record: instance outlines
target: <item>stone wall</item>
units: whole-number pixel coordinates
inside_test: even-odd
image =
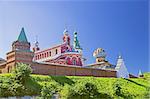
[[[107,70],[97,69],[91,68],[79,67],[68,65],[63,65],[49,64],[41,63],[37,63],[33,62],[31,66],[33,70],[33,73],[36,74],[51,75],[57,75],[72,76],[88,76],[103,77],[116,77],[116,71],[111,70]]]

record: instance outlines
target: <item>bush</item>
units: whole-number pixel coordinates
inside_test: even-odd
[[[61,96],[62,97],[66,99],[71,99],[69,98],[74,99],[89,99],[98,98],[99,93],[97,88],[94,84],[87,82],[79,82],[75,84],[73,88],[73,86],[65,85],[60,94]]]
[[[17,63],[16,67],[13,71],[11,76],[11,74],[3,74],[5,75],[1,76],[0,85],[0,95],[1,97],[16,96],[22,96],[26,94],[27,94],[27,89],[25,85],[26,81],[29,81],[31,72],[32,71],[29,65],[28,65],[21,63]]]
[[[73,99],[73,97],[75,93],[75,90],[74,92],[73,87],[67,84],[65,84],[59,94],[60,94],[61,98],[62,99]]]
[[[44,83],[46,84],[42,87],[41,92],[41,97],[45,99],[49,99],[52,98],[52,97],[55,93],[56,95],[59,90],[59,85],[58,84],[53,82],[54,83],[50,82],[52,83]]]
[[[16,67],[13,71],[12,74],[13,72],[13,77],[15,80],[19,80],[23,85],[28,78],[29,78],[32,71],[31,67],[29,65],[22,63],[17,63]]]

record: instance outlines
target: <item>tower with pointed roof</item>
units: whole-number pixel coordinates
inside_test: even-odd
[[[129,78],[129,74],[123,59],[121,55],[119,55],[117,60],[117,64],[115,68],[115,69],[117,72],[117,77],[120,78]]]
[[[27,39],[24,29],[25,28],[22,28],[17,40],[13,42],[12,46],[12,50],[15,51],[15,50],[26,51],[30,51],[30,44]]]
[[[7,64],[6,68],[7,68],[5,72],[10,72],[14,67],[15,69],[15,64],[18,62],[26,63],[27,64],[31,64],[32,62],[33,57],[33,53],[30,49],[30,42],[28,42],[25,32],[24,28],[22,28],[17,40],[12,43],[12,51],[8,52],[6,58],[7,56]]]

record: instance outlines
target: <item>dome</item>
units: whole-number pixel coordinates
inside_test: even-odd
[[[106,53],[104,49],[100,48],[98,48],[94,51],[93,56],[97,58],[101,57],[105,58],[106,57]]]

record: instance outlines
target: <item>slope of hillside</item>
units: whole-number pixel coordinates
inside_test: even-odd
[[[25,85],[26,90],[25,90],[23,94],[17,94],[20,95],[40,95],[41,93],[42,88],[45,86],[51,86],[48,88],[54,88],[51,90],[53,90],[59,94],[60,94],[61,98],[65,99],[71,97],[69,96],[74,90],[77,92],[81,90],[83,89],[81,89],[77,90],[79,85],[80,86],[83,87],[83,85],[89,83],[95,86],[96,86],[98,93],[102,94],[101,95],[100,97],[105,97],[105,96],[109,98],[117,98],[116,94],[115,93],[119,91],[121,95],[120,94],[120,98],[125,98],[127,97],[131,99],[135,98],[140,99],[145,99],[149,98],[150,82],[150,73],[145,73],[143,78],[126,79],[120,78],[106,78],[90,77],[72,76],[53,76],[35,75],[31,75],[31,79],[28,79],[26,84]],[[7,90],[4,90],[4,91],[1,89],[5,88],[5,89],[10,86],[9,83],[9,79],[10,79],[12,75],[10,74],[1,74],[0,77],[0,96],[3,96],[12,95],[7,93]],[[119,89],[116,90],[116,88],[119,88]],[[6,94],[2,94],[2,93],[6,93]],[[19,88],[18,90],[15,91],[19,91]],[[116,84],[117,86],[117,87],[115,86]],[[79,92],[82,93],[82,92],[83,91]],[[15,95],[14,93],[13,95]],[[119,87],[118,86],[119,84]]]

